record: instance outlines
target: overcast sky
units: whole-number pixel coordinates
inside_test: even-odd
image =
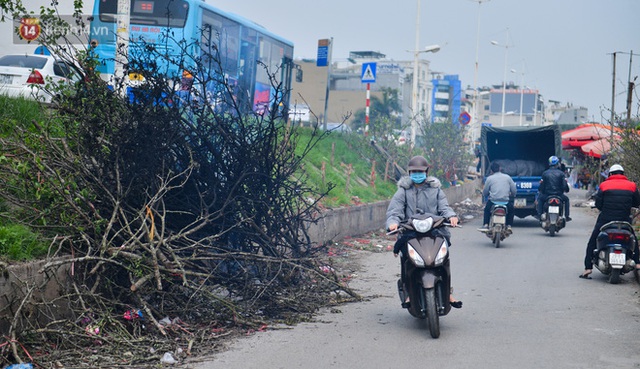
[[[431,62],[432,70],[449,74],[458,74],[464,86],[474,86],[476,49],[478,53],[478,86],[501,85],[505,68],[505,48],[492,45],[492,40],[509,45],[507,56],[507,80],[530,87],[539,89],[546,100],[555,100],[588,108],[589,116],[595,121],[609,118],[612,94],[612,52],[619,52],[616,65],[616,113],[625,112],[626,91],[629,74],[629,52],[634,51],[631,78],[640,75],[640,0],[485,0],[479,5],[478,0],[421,0],[419,36],[420,47],[437,44],[444,46],[438,53],[421,54]],[[376,50],[395,60],[411,60],[415,45],[417,0],[330,0],[314,1],[292,0],[205,0],[210,4],[253,20],[294,43],[294,58],[316,58],[318,39],[333,38],[333,60],[346,59],[350,51]],[[0,54],[11,52],[12,45],[7,37],[0,40]],[[62,8],[71,6],[72,0],[58,0]],[[637,110],[640,89],[636,89],[634,104]],[[29,0],[28,4],[51,3],[45,0]],[[90,2],[84,7],[90,12]]]
[[[501,85],[505,69],[505,48],[491,45],[492,39],[503,45],[507,42],[507,28],[510,41],[507,56],[507,80],[528,86],[539,89],[545,98],[588,108],[589,117],[601,121],[601,108],[610,109],[612,93],[612,52],[635,52],[631,78],[640,75],[640,0],[483,0],[481,4],[473,0],[421,0],[419,43],[422,47],[435,44],[444,45],[438,53],[421,55],[431,61],[432,70],[449,74],[458,74],[464,86],[474,86],[476,47],[478,38],[478,86]],[[294,57],[299,58],[316,58],[318,39],[334,37],[333,59],[346,59],[349,51],[364,50],[378,51],[396,60],[411,60],[415,45],[417,0],[332,0],[312,1],[290,0],[206,0],[222,10],[233,12],[253,20],[272,31],[294,42]],[[624,113],[629,70],[629,55],[618,55],[615,111]],[[637,105],[640,89],[636,89],[634,101]],[[610,118],[610,112],[604,112],[605,118]]]

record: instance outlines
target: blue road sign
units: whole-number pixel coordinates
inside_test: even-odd
[[[469,113],[468,112],[464,112],[460,114],[459,119],[459,123],[463,125],[466,125],[470,123],[471,119],[471,117]]]
[[[328,39],[322,39],[318,41],[317,62],[317,66],[320,67],[326,67],[328,64],[328,60],[329,48],[330,40]]]
[[[364,83],[375,83],[376,81],[376,64],[377,63],[374,62],[370,63],[363,63],[362,65],[362,69],[361,82]]]

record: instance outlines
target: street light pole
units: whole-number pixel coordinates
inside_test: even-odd
[[[477,30],[476,41],[475,67],[474,76],[474,100],[473,104],[474,108],[474,112],[473,123],[470,125],[473,127],[471,132],[472,140],[475,141],[475,125],[479,124],[479,102],[478,79],[479,60],[480,20],[480,7],[482,3],[491,0],[472,0],[478,2]]]
[[[437,52],[441,49],[439,45],[431,45],[426,47],[422,50],[414,50],[414,63],[412,95],[412,108],[414,111],[414,117],[412,118],[411,133],[411,144],[413,149],[415,143],[417,127],[417,120],[419,113],[417,108],[418,106],[417,97],[419,68],[418,57],[419,53]]]
[[[411,107],[413,115],[411,118],[411,149],[415,146],[417,126],[418,111],[417,106],[418,73],[419,38],[420,12],[420,0],[417,0],[416,25],[415,43],[414,52],[413,69],[412,92],[412,103]]]
[[[508,50],[510,46],[511,46],[509,42],[509,33],[507,28],[507,42],[503,45],[496,41],[491,41],[491,44],[495,46],[503,47],[505,48],[504,69],[503,75],[502,92],[502,98],[501,119],[501,126],[504,126],[505,113],[506,91],[506,80],[507,72]]]
[[[519,119],[519,126],[522,126],[523,124],[522,120],[523,116],[523,105],[524,85],[524,60],[523,62],[523,66],[521,72],[520,70],[521,78],[520,92],[521,90],[520,97]],[[510,69],[512,73],[517,73],[518,71],[514,69]]]

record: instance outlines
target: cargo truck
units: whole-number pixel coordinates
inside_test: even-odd
[[[482,126],[481,131],[480,149],[481,153],[481,172],[485,180],[490,173],[490,164],[495,161],[501,164],[502,172],[511,176],[516,185],[517,192],[514,202],[515,215],[519,218],[536,215],[535,202],[542,172],[548,168],[548,158],[554,155],[559,156],[562,150],[561,141],[561,131],[557,125],[535,127],[502,127]]]

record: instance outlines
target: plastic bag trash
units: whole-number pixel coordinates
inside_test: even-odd
[[[6,367],[5,369],[34,369],[33,364],[29,363],[23,363],[21,364],[13,364]]]
[[[168,364],[172,365],[177,363],[176,359],[173,356],[170,352],[166,352],[160,360],[162,364]]]
[[[173,323],[172,322],[169,318],[170,317],[166,317],[157,322],[163,326],[167,326]]]

